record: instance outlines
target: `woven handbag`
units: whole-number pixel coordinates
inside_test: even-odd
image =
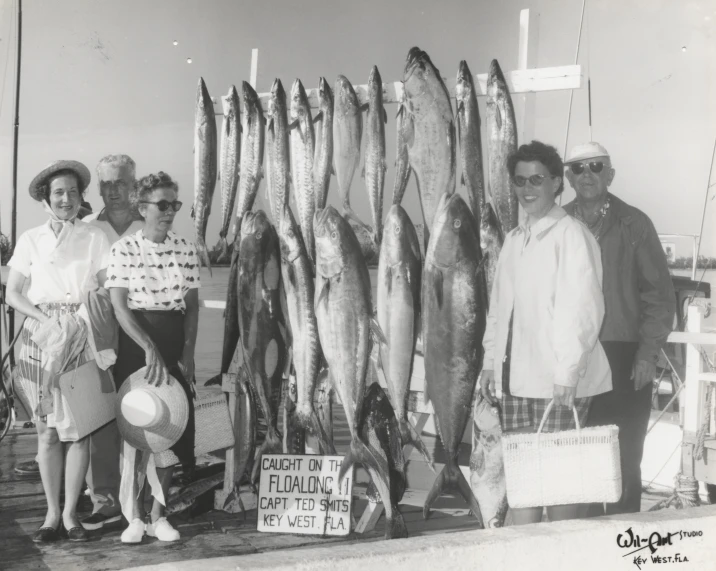
[[[79,440],[115,419],[115,409],[116,391],[111,377],[107,372],[100,370],[94,358],[70,371],[63,373],[59,378],[60,391],[67,404],[67,411],[71,417],[70,427],[76,427],[76,432],[68,429],[72,440]]]
[[[232,447],[235,443],[233,428],[224,392],[218,393],[213,393],[194,400],[195,418],[195,457],[217,450]],[[170,449],[155,455],[155,462],[158,467],[163,468],[180,463],[177,457]]]
[[[520,508],[585,503],[614,503],[620,499],[622,490],[618,429],[616,425],[580,429],[576,408],[572,408],[577,429],[543,434],[542,429],[554,405],[553,399],[545,411],[537,433],[503,435],[502,441],[508,502],[511,508]]]

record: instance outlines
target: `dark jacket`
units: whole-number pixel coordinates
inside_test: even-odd
[[[603,290],[605,301],[605,316],[600,335],[600,341],[623,341],[640,343],[635,359],[655,362],[673,328],[676,303],[674,290],[665,255],[653,223],[646,214],[609,193],[610,207],[606,215],[602,236],[600,240],[603,270]],[[575,200],[563,208],[574,217]]]

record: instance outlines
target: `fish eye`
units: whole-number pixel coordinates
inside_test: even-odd
[[[261,231],[257,231],[256,234],[256,239],[259,240],[260,240],[262,236],[262,232]]]
[[[459,219],[455,219],[453,223],[454,228],[456,228],[456,229],[461,227],[461,220]]]
[[[394,228],[394,232],[397,236],[400,233],[401,229],[400,225],[398,224],[396,224]]]
[[[337,231],[336,233],[335,231],[331,233],[331,237],[333,240],[337,239]]]

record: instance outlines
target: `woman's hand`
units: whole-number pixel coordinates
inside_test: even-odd
[[[575,398],[576,394],[576,387],[571,387],[555,384],[554,387],[554,393],[553,397],[556,405],[560,405],[569,407],[571,409],[574,405]]]
[[[163,382],[170,383],[169,374],[166,366],[161,356],[155,346],[152,345],[145,350],[145,357],[147,368],[146,376],[147,381],[150,385],[155,384],[158,388]]]
[[[495,391],[495,379],[494,370],[483,369],[483,370],[480,376],[480,391],[483,397],[492,404],[496,404]]]

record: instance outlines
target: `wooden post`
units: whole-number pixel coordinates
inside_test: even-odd
[[[254,48],[252,51],[251,67],[250,76],[250,83],[253,88],[256,89],[258,73],[258,48]]]
[[[684,406],[684,432],[695,433],[699,430],[701,419],[701,405],[704,395],[703,384],[699,380],[702,369],[702,360],[698,346],[693,342],[689,342],[686,347],[686,370],[683,402]],[[701,333],[702,325],[702,308],[693,304],[687,308],[687,331],[693,333]]]

